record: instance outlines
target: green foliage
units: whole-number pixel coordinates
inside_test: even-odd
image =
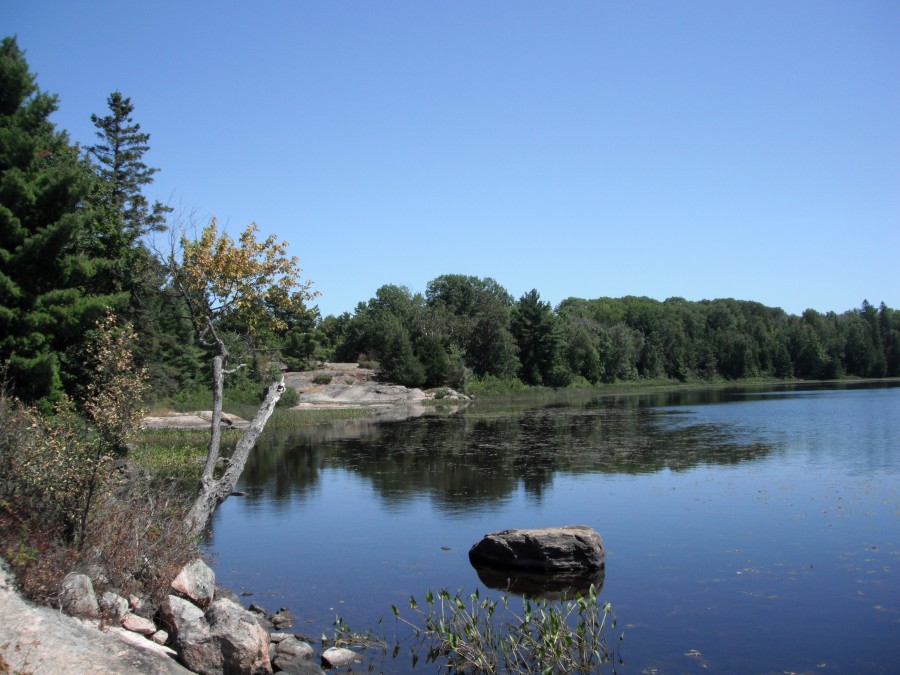
[[[299,401],[299,395],[296,388],[291,387],[287,387],[276,405],[278,408],[291,408],[297,405]]]
[[[333,376],[329,373],[317,373],[313,378],[313,382],[318,385],[327,385],[331,383]]]
[[[481,597],[478,590],[466,597],[459,590],[453,595],[442,589],[436,595],[430,591],[425,596],[425,606],[421,607],[414,597],[410,599],[411,618],[406,618],[395,605],[392,610],[398,624],[411,630],[413,640],[410,649],[415,663],[423,652],[427,663],[435,663],[448,672],[499,673],[598,673],[606,663],[615,672],[618,644],[610,645],[607,633],[616,629],[616,621],[610,603],[601,605],[592,585],[586,595],[579,595],[567,602],[557,603],[544,600],[523,600],[520,612],[512,610],[510,594],[503,594],[499,600]],[[362,636],[353,633],[342,619],[337,617],[334,640],[336,644],[388,645],[386,641],[375,638],[370,632]],[[394,654],[399,652],[401,641],[397,640]],[[624,634],[619,634],[618,643],[624,639]]]
[[[520,367],[520,378],[526,383],[531,385],[566,386],[571,380],[571,373],[564,362],[564,337],[561,324],[548,303],[542,302],[537,291],[533,290],[521,297],[513,309],[511,324],[511,331],[517,343]]]
[[[145,234],[164,230],[166,216],[172,209],[158,202],[151,205],[143,193],[159,170],[144,163],[150,137],[133,119],[134,108],[130,100],[116,90],[107,99],[109,113],[105,116],[91,115],[99,143],[87,148],[85,160],[95,180],[87,200],[90,216],[81,240],[83,248],[97,260],[97,277],[93,285],[97,292],[118,292],[127,294],[128,304],[118,313],[140,326],[138,360],[146,368],[156,396],[162,396],[193,385],[201,369],[189,322],[186,326],[187,309],[177,298],[166,298],[161,291],[165,281],[163,268],[145,243]]]
[[[492,375],[500,377],[515,376],[518,370],[517,347],[509,329],[510,309],[513,303],[512,297],[495,279],[460,275],[443,275],[429,282],[426,292],[427,304],[434,316],[434,323],[439,330],[438,334],[455,346],[465,366],[477,376]]]
[[[64,133],[56,130],[49,118],[58,105],[55,97],[40,91],[14,38],[5,38],[0,47],[0,150],[0,363],[4,364],[14,393],[27,401],[48,397],[47,410],[60,398],[63,387],[84,380],[77,366],[82,336],[108,307],[122,307],[128,297],[97,281],[103,269],[85,242],[92,216],[87,201],[96,180]]]
[[[462,389],[471,375],[510,381],[516,376],[528,385],[563,387],[575,382],[594,384],[643,380],[714,381],[796,377],[822,379],[853,375],[875,377],[900,375],[900,315],[883,304],[877,310],[866,301],[860,310],[822,315],[808,309],[800,318],[758,303],[726,299],[697,302],[672,297],[664,302],[638,297],[564,300],[555,311],[533,290],[514,302],[494,280],[446,274],[429,283],[424,299],[402,287],[384,285],[368,303],[360,303],[354,316],[326,317],[323,323],[335,337],[335,356],[349,361],[368,354],[389,363],[383,370],[387,379],[417,385],[424,376],[427,387],[446,385]],[[484,382],[475,382],[468,390],[484,390]],[[492,390],[497,382],[487,379]]]
[[[464,390],[467,395],[476,397],[483,396],[498,396],[528,391],[530,387],[517,378],[500,378],[490,375],[485,375],[487,376],[471,378],[467,383]]]
[[[382,376],[391,381],[410,387],[420,387],[426,382],[426,370],[415,353],[407,330],[400,322],[399,318],[393,315],[387,315],[382,318],[381,337],[381,346],[379,352]]]

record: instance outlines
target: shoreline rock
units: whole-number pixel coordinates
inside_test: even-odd
[[[257,604],[246,610],[231,591],[215,588],[213,571],[201,560],[193,560],[176,575],[179,580],[160,607],[156,622],[132,613],[125,599],[109,591],[101,595],[102,605],[122,615],[118,620],[119,626],[103,626],[100,620],[68,615],[52,608],[28,603],[17,593],[13,575],[0,557],[0,663],[9,667],[11,672],[64,672],[76,675],[104,672],[141,675],[180,675],[184,673],[222,675],[226,673],[269,674],[275,672],[321,674],[325,672],[315,661],[317,650],[300,635],[281,632],[275,627],[288,628],[295,619],[286,607],[271,615]],[[318,654],[323,664],[350,664],[365,661],[365,655],[351,650],[329,648]],[[89,597],[94,594],[92,582],[86,575],[70,575],[80,596]],[[201,586],[196,602],[176,594],[176,587],[194,590]],[[94,606],[75,603],[69,607],[91,613]],[[198,604],[205,601],[208,606],[205,611]]]
[[[17,591],[12,573],[4,560],[0,559],[0,654],[12,672],[71,673],[110,673],[160,675],[183,675],[191,672],[172,658],[172,651],[154,643],[145,637],[116,626],[101,628],[100,620],[79,618],[64,614],[53,608],[27,602]]]

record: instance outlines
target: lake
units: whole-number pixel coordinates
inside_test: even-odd
[[[391,604],[405,610],[411,594],[421,599],[429,588],[489,592],[468,561],[468,549],[488,531],[584,523],[603,535],[607,570],[600,600],[611,602],[622,633],[619,673],[900,673],[900,382],[834,388],[791,386],[696,390],[659,394],[564,394],[540,401],[475,404],[457,413],[381,422],[360,420],[270,436],[253,454],[238,488],[248,495],[227,500],[213,517],[210,543],[218,581],[273,611],[288,606],[298,619],[293,629],[314,638],[328,634],[338,613],[353,629],[377,628],[389,636],[407,634],[393,619]],[[407,653],[369,663],[376,672],[436,672],[435,665],[412,668]]]

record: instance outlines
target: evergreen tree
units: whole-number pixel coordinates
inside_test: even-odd
[[[165,230],[166,214],[173,210],[156,200],[151,208],[143,192],[143,188],[153,182],[153,177],[160,169],[147,166],[142,157],[149,149],[150,134],[141,131],[140,124],[133,121],[132,115],[134,108],[130,99],[116,90],[107,99],[110,114],[103,117],[93,114],[91,120],[97,128],[96,134],[101,143],[88,147],[88,152],[99,162],[99,174],[110,186],[110,199],[115,208],[121,213],[123,230],[134,240],[149,232]]]
[[[57,106],[57,97],[40,91],[15,38],[5,38],[0,47],[0,363],[16,394],[31,401],[57,394],[77,369],[76,346],[89,327],[102,316],[106,307],[118,307],[124,298],[113,293],[97,293],[92,290],[98,267],[81,245],[90,213],[85,204],[95,180],[80,160],[77,147],[70,144],[66,133],[57,131],[49,119]]]
[[[511,320],[511,331],[517,343],[520,366],[520,378],[527,384],[536,385],[565,386],[571,378],[563,360],[563,341],[562,326],[557,316],[553,313],[549,304],[541,301],[539,293],[534,289],[519,299],[513,310]]]
[[[126,292],[130,295],[128,309],[121,314],[140,327],[137,351],[139,363],[149,371],[153,391],[162,396],[190,386],[202,368],[202,360],[193,342],[184,331],[185,308],[162,293],[165,275],[159,261],[148,249],[143,240],[145,234],[166,230],[166,216],[173,210],[157,201],[151,206],[142,190],[152,183],[159,169],[147,165],[144,161],[150,137],[133,118],[134,107],[130,98],[115,90],[107,99],[109,115],[91,115],[99,142],[88,148],[87,159],[95,162],[92,167],[98,179],[89,199],[95,214],[85,244],[103,267],[102,281],[108,286],[97,290]]]

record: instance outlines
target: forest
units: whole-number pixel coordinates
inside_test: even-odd
[[[271,238],[260,244],[249,229],[228,250],[246,254],[277,253],[285,266],[269,270],[283,280],[277,293],[258,294],[254,313],[229,313],[213,336],[234,361],[252,365],[229,376],[229,387],[262,397],[262,387],[278,370],[306,370],[325,360],[377,363],[384,379],[409,386],[466,388],[473,383],[497,380],[524,386],[566,387],[639,380],[714,381],[760,378],[835,379],[845,377],[900,377],[900,314],[883,303],[876,306],[866,301],[841,313],[808,310],[799,316],[752,301],[725,299],[691,301],[675,297],[661,301],[645,297],[566,299],[553,308],[534,289],[516,300],[496,279],[445,273],[428,282],[424,295],[396,285],[384,285],[349,313],[320,317],[310,285],[299,283],[299,268]],[[50,121],[58,98],[40,90],[16,39],[5,38],[0,49],[0,367],[7,392],[48,409],[63,396],[83,396],[88,380],[85,341],[109,310],[135,327],[137,366],[147,370],[149,401],[171,400],[209,389],[209,344],[192,308],[193,296],[185,290],[172,266],[179,237],[185,250],[198,245],[170,207],[143,196],[158,169],[144,163],[150,137],[135,120],[131,100],[116,90],[92,117],[98,140],[83,148]],[[228,277],[228,267],[206,269],[211,289]]]

